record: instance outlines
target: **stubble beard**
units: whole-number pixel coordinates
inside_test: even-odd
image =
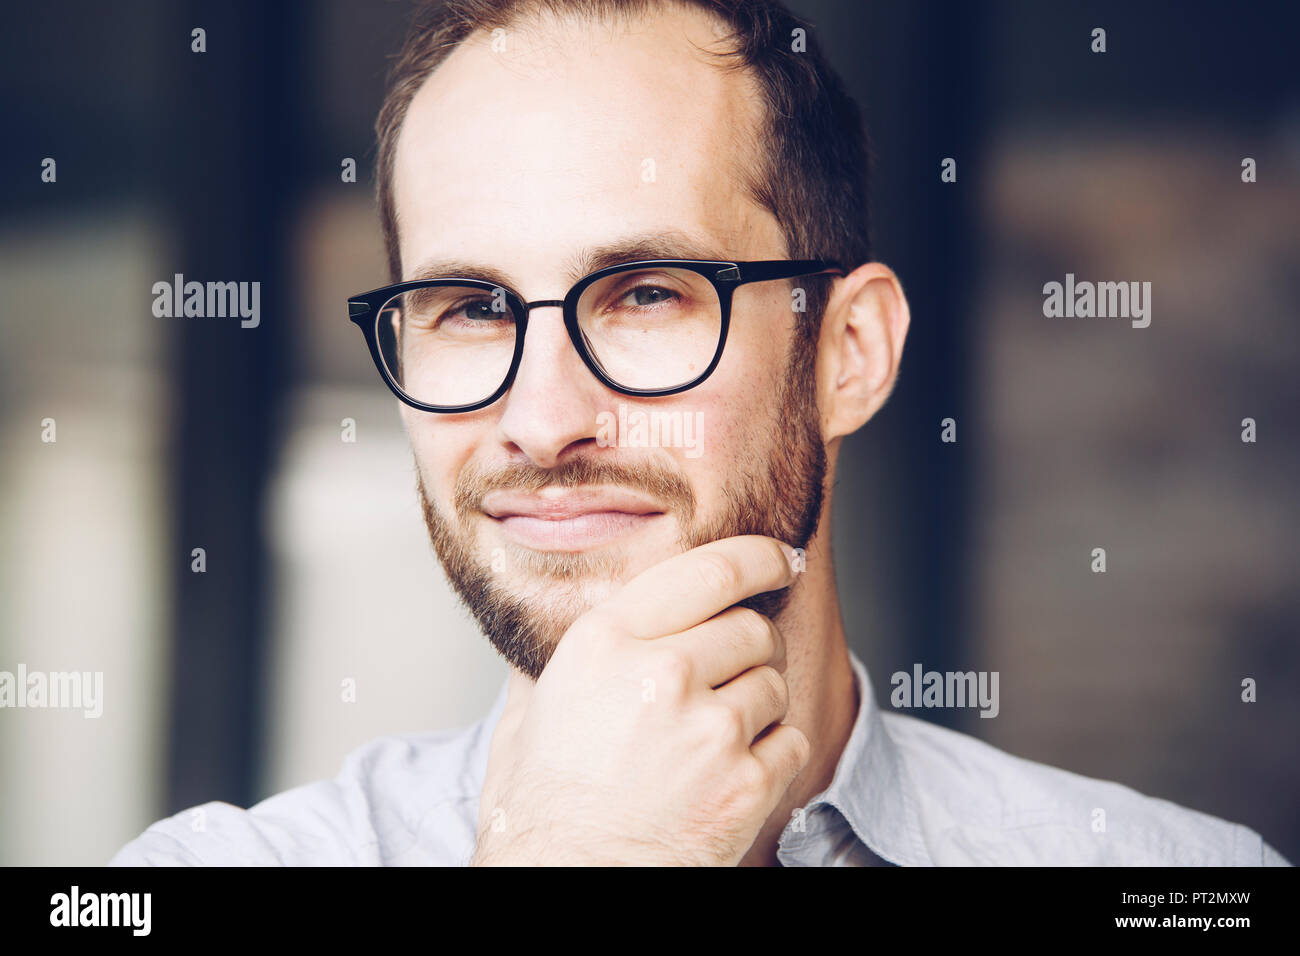
[[[681,552],[730,535],[764,534],[803,550],[815,534],[821,513],[827,465],[815,396],[814,351],[807,343],[794,342],[781,388],[769,447],[749,457],[724,487],[722,513],[711,520],[695,521],[695,497],[681,475],[653,462],[617,463],[596,457],[577,457],[549,470],[519,464],[487,473],[467,467],[458,477],[453,501],[458,523],[454,528],[429,498],[417,465],[417,489],[431,542],[448,578],[486,636],[511,667],[535,681],[541,675],[558,642],[573,621],[622,582],[628,560],[624,551],[563,553],[534,551],[520,546],[485,555],[468,529],[487,490],[612,485],[641,489],[667,505],[682,531],[678,544]],[[778,621],[790,600],[793,587],[757,595],[738,602]],[[504,564],[531,582],[523,591],[507,589],[498,570]]]

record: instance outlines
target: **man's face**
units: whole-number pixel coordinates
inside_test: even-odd
[[[588,371],[568,338],[559,307],[532,311],[521,364],[510,391],[494,404],[473,413],[437,415],[401,406],[415,455],[419,487],[431,538],[447,573],[492,641],[512,665],[535,679],[571,621],[642,570],[690,547],[734,534],[763,532],[803,548],[816,527],[826,466],[808,350],[793,348],[795,324],[808,316],[793,311],[786,282],[744,285],[735,292],[728,340],[719,366],[703,384],[675,396],[639,400],[607,389]],[[742,193],[740,170],[756,160],[748,143],[762,111],[752,78],[740,73],[724,75],[690,46],[716,43],[712,22],[698,11],[683,11],[620,27],[569,24],[511,29],[495,50],[488,34],[469,40],[450,56],[414,98],[400,136],[393,172],[404,279],[434,260],[468,261],[500,270],[525,300],[558,299],[591,267],[582,260],[603,247],[645,239],[666,243],[663,258],[778,259],[787,255],[776,221]],[[681,422],[692,447],[646,447],[618,429],[654,411]],[[788,592],[752,602],[759,610],[777,614]]]

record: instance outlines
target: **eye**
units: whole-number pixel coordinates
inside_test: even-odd
[[[491,299],[477,298],[472,300],[467,300],[448,310],[443,316],[444,320],[454,320],[462,318],[471,321],[486,319],[498,319],[504,317],[504,313],[493,310]]]
[[[642,284],[629,289],[620,296],[616,303],[618,305],[631,305],[637,307],[649,307],[680,299],[679,295],[672,290],[660,286],[648,284]]]
[[[503,307],[504,303],[482,295],[471,295],[460,299],[440,308],[428,317],[434,321],[424,323],[424,328],[447,332],[458,331],[463,332],[493,330],[499,330],[514,321],[511,312]]]

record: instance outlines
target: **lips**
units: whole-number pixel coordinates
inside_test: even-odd
[[[601,545],[640,529],[665,514],[663,508],[647,497],[625,489],[597,488],[553,488],[534,492],[494,491],[484,496],[481,507],[483,513],[498,523],[506,535],[521,545],[538,550],[578,551]]]
[[[517,516],[551,520],[566,520],[590,514],[605,513],[620,513],[632,515],[644,515],[662,513],[663,509],[647,498],[630,491],[621,489],[600,489],[561,488],[543,490],[536,492],[502,491],[489,492],[483,499],[481,507],[484,513],[496,519]]]

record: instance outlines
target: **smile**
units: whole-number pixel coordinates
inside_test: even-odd
[[[620,489],[544,489],[539,492],[493,492],[484,497],[482,512],[497,523],[509,538],[521,546],[540,551],[579,551],[602,546],[646,527],[656,519],[664,516],[664,510],[646,497]]]

